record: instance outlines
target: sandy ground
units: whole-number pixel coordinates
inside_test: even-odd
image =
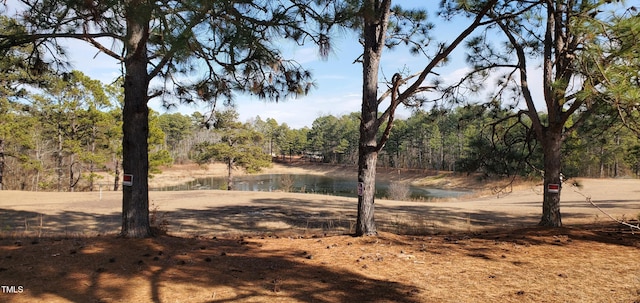
[[[321,231],[327,234],[353,232],[357,209],[357,198],[278,192],[246,192],[211,190],[170,192],[151,191],[150,196],[153,223],[167,229],[170,234],[191,235],[283,234]],[[475,196],[440,202],[417,202],[376,200],[376,222],[380,231],[410,234],[441,233],[451,231],[472,231],[504,227],[523,227],[535,225],[541,216],[542,189],[540,185],[518,186],[513,192],[496,195]],[[50,235],[57,234],[88,235],[116,233],[120,230],[121,193],[109,191],[72,193],[0,191],[0,227],[4,233]],[[580,179],[581,188],[566,185],[563,189],[561,209],[565,225],[610,221],[603,211],[617,219],[636,220],[640,212],[640,180],[628,179]],[[183,181],[201,174],[213,173],[194,170],[188,176],[175,170],[175,176],[170,169],[152,182]],[[309,173],[309,169],[295,168],[295,173]],[[291,172],[291,168],[275,167],[274,170]],[[602,211],[588,203],[589,199],[600,207]]]
[[[615,218],[633,220],[640,212],[639,180],[579,180],[582,189],[565,186],[562,197],[563,228],[534,228],[541,214],[541,187],[532,183],[519,183],[511,193],[489,194],[498,182],[437,175],[418,180],[422,172],[401,173],[386,171],[380,177],[433,184],[447,188],[478,189],[473,195],[462,199],[427,203],[377,200],[376,219],[380,234],[375,237],[353,237],[344,233],[352,232],[356,214],[357,199],[307,194],[215,191],[150,192],[154,225],[185,237],[164,236],[142,239],[123,239],[114,236],[120,229],[121,192],[60,193],[0,191],[0,302],[24,303],[117,302],[402,302],[410,303],[433,302],[640,302],[640,239],[637,231],[613,222],[586,200],[592,200]],[[210,174],[220,174],[216,167],[205,169],[173,167],[151,182],[168,184]],[[338,167],[276,167],[269,171],[328,174],[354,174],[351,170]]]

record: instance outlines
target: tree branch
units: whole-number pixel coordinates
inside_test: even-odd
[[[401,102],[413,95],[419,87],[421,87],[422,83],[426,78],[429,73],[431,73],[432,69],[446,59],[453,50],[482,23],[482,20],[493,6],[499,1],[497,0],[492,0],[487,2],[480,12],[479,11],[473,22],[449,45],[445,47],[443,46],[441,49],[426,67],[419,74],[416,80],[403,92],[398,97]]]
[[[528,114],[532,120],[532,126],[536,132],[540,139],[543,131],[542,122],[538,116],[536,107],[528,85],[528,80],[526,68],[526,56],[523,47],[519,44],[506,25],[502,22],[497,22],[497,23],[505,34],[516,51],[518,59],[518,63],[517,67],[520,72],[520,84],[525,101],[529,112]]]
[[[396,73],[392,78],[391,100],[391,104],[383,114],[378,120],[379,121],[387,120],[387,124],[380,139],[379,143],[376,149],[378,153],[384,146],[389,139],[391,128],[392,130],[395,115],[395,111],[400,102],[399,98],[398,100],[399,86],[404,82],[400,74]]]

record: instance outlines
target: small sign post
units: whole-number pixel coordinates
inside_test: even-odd
[[[133,184],[133,175],[131,174],[124,174],[123,177],[123,186],[132,186]]]
[[[552,183],[548,184],[547,191],[549,193],[559,193],[560,189],[560,184],[550,184]]]

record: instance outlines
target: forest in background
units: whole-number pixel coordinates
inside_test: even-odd
[[[2,177],[2,189],[41,191],[90,191],[98,188],[117,190],[120,182],[122,149],[122,88],[118,82],[106,85],[77,71],[42,78],[39,89],[23,89],[13,94],[13,98],[0,98],[0,144]],[[231,157],[235,159],[234,165],[255,172],[273,157],[285,161],[295,156],[311,161],[356,166],[358,157],[359,113],[337,116],[327,115],[316,118],[310,127],[294,129],[271,118],[256,117],[241,123],[232,107],[209,115],[196,112],[192,114],[151,112],[149,144],[151,173],[159,173],[160,166],[196,162],[203,164]],[[410,117],[396,120],[389,139],[380,155],[379,166],[406,169],[438,170],[506,177],[516,175],[536,177],[542,175],[542,153],[531,131],[529,122],[514,118],[513,110],[494,103],[438,106],[414,110]],[[563,151],[564,161],[563,174],[567,177],[637,177],[640,170],[640,141],[635,133],[627,129],[615,113],[596,113],[592,123],[585,123],[567,141]],[[215,146],[228,148],[216,150],[215,156],[210,153]]]

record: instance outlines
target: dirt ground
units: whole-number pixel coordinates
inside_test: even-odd
[[[546,229],[535,227],[541,212],[541,185],[527,181],[497,193],[499,183],[437,175],[424,178],[425,172],[382,171],[381,177],[433,184],[441,187],[475,189],[474,193],[464,198],[427,202],[376,200],[376,220],[380,233],[377,237],[352,238],[358,201],[354,198],[279,192],[233,192],[210,190],[174,192],[150,191],[153,225],[167,231],[168,235],[142,240],[116,238],[120,223],[121,193],[108,191],[84,193],[47,193],[0,191],[0,302],[490,302],[640,302],[640,230],[616,223],[606,215],[635,224],[640,213],[640,179],[575,179],[580,187],[565,184],[562,194],[563,229]],[[222,167],[202,168],[183,166],[170,168],[152,180],[151,184],[168,184],[225,172]],[[356,174],[342,167],[308,167],[276,165],[268,173]]]

